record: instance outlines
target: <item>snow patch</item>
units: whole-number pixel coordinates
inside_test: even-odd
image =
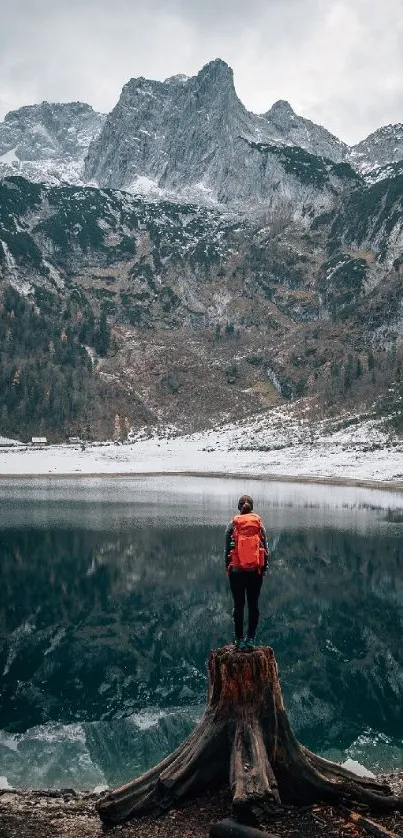
[[[7,777],[3,776],[0,776],[0,789],[3,790],[9,790],[13,788],[8,782]]]
[[[184,84],[189,81],[190,77],[184,74],[179,74],[172,76],[165,79],[164,83],[177,82],[183,83]]]
[[[135,194],[158,197],[164,195],[163,189],[161,190],[156,181],[152,180],[146,176],[137,175],[128,187],[128,191],[133,194]]]
[[[166,716],[165,712],[159,710],[154,712],[150,711],[145,711],[141,713],[131,715],[131,719],[135,725],[137,727],[141,730],[146,730],[153,727],[157,725],[160,720]]]
[[[362,777],[366,777],[375,778],[376,776],[375,774],[367,769],[357,761],[353,759],[349,758],[342,764],[342,766],[358,776]]]
[[[30,283],[21,279],[19,275],[17,266],[15,260],[10,251],[7,244],[2,240],[0,240],[0,244],[3,249],[4,255],[5,257],[8,274],[7,278],[11,285],[22,295],[26,296],[30,294],[32,287]]]
[[[48,269],[50,278],[52,279],[56,286],[60,289],[64,288],[64,281],[58,272],[50,262],[43,258],[42,260],[45,267]]]
[[[20,162],[18,156],[17,158],[16,151],[17,147],[16,147],[1,155],[0,156],[0,163],[9,164],[11,164],[15,162],[19,163]]]
[[[209,431],[180,436],[145,436],[139,432],[136,438],[122,444],[111,443],[86,444],[84,450],[72,450],[70,445],[51,445],[39,450],[29,445],[19,449],[0,449],[0,474],[5,475],[36,474],[112,474],[189,473],[258,476],[296,478],[300,480],[330,479],[360,481],[403,483],[403,442],[389,435],[384,429],[381,420],[342,416],[339,420],[310,422],[303,412],[309,408],[308,400],[297,400],[291,406],[285,405],[262,414],[244,424],[229,424]],[[396,504],[399,500],[400,494],[391,497]]]
[[[13,439],[11,439],[6,437],[0,436],[0,446],[14,446],[22,444],[17,440]]]
[[[211,194],[213,190],[208,186],[207,186],[202,180],[194,184],[194,188],[198,190],[203,193]]]

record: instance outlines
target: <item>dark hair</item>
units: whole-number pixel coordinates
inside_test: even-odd
[[[247,514],[253,510],[253,500],[250,496],[246,495],[242,495],[238,502],[238,509],[241,514]]]

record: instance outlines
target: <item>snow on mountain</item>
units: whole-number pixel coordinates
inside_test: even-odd
[[[316,210],[330,208],[339,180],[347,175],[332,169],[332,162],[339,164],[343,157],[343,145],[324,130],[296,116],[286,103],[279,103],[263,118],[247,111],[236,95],[231,67],[219,59],[206,65],[196,76],[188,79],[174,77],[161,82],[140,78],[129,81],[123,89],[119,102],[107,118],[102,130],[90,145],[85,164],[85,178],[103,188],[122,189],[134,192],[143,192],[144,184],[155,193],[160,190],[168,197],[176,196],[186,201],[241,205],[247,208],[263,202],[269,209],[288,208],[292,215],[303,215],[307,205],[314,206]],[[327,165],[316,154],[329,155]]]
[[[380,128],[371,134],[365,139],[350,149],[348,153],[347,158],[351,165],[358,170],[364,173],[370,172],[403,160],[403,124],[399,123],[394,125],[388,125]]]
[[[175,76],[163,82],[151,81],[142,78],[130,80],[124,87],[119,102],[108,117],[100,136],[91,143],[85,167],[86,177],[104,187],[134,189],[139,176],[146,177],[165,190],[179,192],[200,183],[204,185],[200,191],[213,187],[218,191],[224,165],[232,162],[235,147],[242,147],[243,138],[255,138],[255,123],[259,121],[247,112],[235,93],[232,70],[223,61],[217,60],[205,66],[196,76],[185,81]],[[235,179],[231,169],[228,176]]]
[[[365,183],[370,186],[385,180],[403,176],[403,159],[395,163],[391,163],[368,170],[363,173]]]
[[[85,372],[89,353],[95,374],[85,396],[96,408],[90,433],[106,439],[117,413],[136,427],[146,421],[195,430],[276,405],[280,401],[314,393],[337,402],[360,393],[364,403],[379,401],[379,415],[391,417],[399,428],[402,315],[403,183],[403,127],[386,126],[352,151],[323,128],[296,114],[287,101],[276,102],[264,116],[248,112],[236,95],[231,67],[221,60],[211,61],[194,77],[175,76],[162,82],[141,78],[128,81],[114,110],[106,118],[82,103],[32,105],[10,113],[0,125],[0,282],[12,311],[18,291],[22,324],[27,311],[46,319],[49,306],[61,327],[57,331],[57,359],[65,357],[65,315],[72,329],[71,363]],[[3,433],[12,437],[15,412],[14,363],[7,309],[3,310],[3,334],[10,372]],[[117,351],[97,357],[98,327],[105,312]],[[19,400],[24,417],[32,371],[24,357]],[[41,387],[54,360],[36,376]],[[51,411],[46,403],[46,427],[53,431]],[[20,429],[29,439],[32,429],[21,420]],[[360,175],[367,158],[375,168]],[[44,357],[53,358],[54,344],[51,340]],[[82,433],[86,402],[76,428]]]
[[[324,128],[296,114],[289,103],[279,99],[263,117],[267,124],[266,128],[266,136],[270,137],[272,141],[300,147],[312,154],[327,158],[337,163],[344,160],[349,147]]]
[[[88,105],[78,102],[62,104],[43,102],[41,104],[26,106],[8,113],[0,126],[0,178],[12,174],[22,175],[35,182],[44,182],[54,185],[62,182],[79,184],[82,180],[83,161],[90,143],[101,129],[105,118],[102,114],[97,113]]]
[[[206,64],[195,77],[177,75],[160,82],[142,78],[131,79],[124,87],[118,103],[108,116],[97,113],[88,105],[78,102],[59,104],[45,102],[20,108],[7,114],[0,126],[0,178],[13,174],[20,174],[32,181],[53,184],[89,185],[121,189],[153,199],[158,197],[206,204],[233,205],[247,210],[262,203],[275,210],[286,205],[300,206],[296,215],[304,215],[312,204],[318,211],[330,208],[329,194],[339,188],[333,177],[317,189],[301,188],[301,177],[294,178],[303,152],[306,156],[302,166],[311,171],[316,167],[346,164],[373,180],[389,176],[384,168],[403,159],[403,124],[384,126],[351,149],[325,128],[295,113],[288,101],[279,100],[261,116],[248,112],[236,94],[232,70],[223,60],[217,59]],[[299,157],[296,167],[290,158]]]

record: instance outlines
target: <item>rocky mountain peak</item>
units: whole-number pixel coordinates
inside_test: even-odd
[[[51,120],[56,124],[62,124],[67,121],[73,116],[87,116],[95,113],[92,107],[85,103],[78,101],[63,103],[55,103],[44,100],[42,102],[24,106],[18,109],[8,112],[4,118],[5,123],[16,123],[20,124],[29,123],[34,118],[40,118],[44,120]]]
[[[315,167],[328,166],[328,162],[303,161],[303,152],[336,163],[347,161],[366,177],[372,170],[378,178],[389,176],[389,166],[403,161],[403,124],[389,125],[376,131],[351,149],[323,127],[296,113],[288,101],[279,99],[260,117],[248,111],[237,96],[232,69],[224,60],[217,58],[207,63],[195,76],[174,75],[162,81],[138,77],[127,82],[115,107],[106,118],[83,102],[57,103],[44,102],[11,111],[0,125],[0,178],[19,173],[31,180],[51,183],[91,184],[156,196],[175,197],[185,201],[230,203],[246,201],[255,205],[261,201],[275,203],[284,195],[296,197],[284,174],[284,164],[289,174],[301,181],[305,166],[312,174]]]
[[[17,110],[11,111],[5,116],[4,123],[0,125],[0,153],[4,153],[11,142],[15,142],[15,149],[16,155],[20,160],[33,159],[44,149],[52,156],[69,154],[73,157],[80,153],[80,149],[86,145],[101,126],[104,119],[103,115],[96,113],[90,105],[81,102],[59,103],[50,103],[44,100],[42,103],[25,106]]]
[[[233,86],[233,70],[226,62],[219,58],[216,58],[202,67],[196,77],[200,80],[205,79],[209,81],[209,83],[219,83],[224,84],[226,83]]]
[[[170,77],[163,81],[152,80],[141,77],[130,79],[123,87],[121,96],[115,109],[127,107],[133,97],[146,96],[161,99],[168,99],[178,96],[184,105],[190,96],[198,96],[204,99],[210,99],[227,94],[236,98],[232,70],[222,59],[216,59],[206,64],[193,78],[181,74]]]
[[[253,136],[255,132],[253,121],[259,119],[248,113],[236,95],[231,68],[222,60],[216,59],[203,67],[196,76],[190,78],[172,77],[163,82],[133,79],[124,87],[119,102],[107,118],[103,131],[90,146],[85,168],[86,177],[100,185],[137,191],[171,190],[177,193],[195,187],[205,195],[220,190],[220,171],[231,146],[240,137]]]
[[[266,114],[264,114],[264,117],[269,120],[277,120],[283,118],[295,118],[295,113],[288,101],[284,100],[277,100],[272,106]]]
[[[191,90],[196,99],[201,98],[201,100],[214,110],[219,100],[222,104],[223,101],[231,102],[235,107],[239,107],[243,109],[243,105],[238,98],[235,89],[232,69],[223,61],[216,59],[203,67],[196,76],[190,79],[187,85]]]
[[[349,154],[349,162],[356,168],[364,172],[371,171],[403,160],[403,123],[391,124],[381,127],[350,149]]]
[[[330,159],[335,162],[341,162],[347,154],[348,147],[326,129],[301,116],[297,115],[287,100],[278,100],[262,117],[267,123],[267,130],[269,135],[275,141],[282,142],[287,145],[291,145],[300,147],[312,154]]]
[[[26,106],[8,113],[0,126],[0,177],[11,174],[21,174],[33,180],[52,180],[56,183],[65,179],[70,182],[79,179],[85,155],[91,140],[101,131],[105,116],[94,111],[92,107],[82,102],[54,103],[44,102]]]
[[[328,207],[337,188],[329,164],[306,158],[305,152],[337,162],[344,158],[344,146],[326,130],[295,114],[288,102],[278,101],[264,118],[248,112],[236,94],[232,69],[219,58],[207,64],[192,78],[173,77],[163,82],[134,78],[124,87],[119,102],[107,118],[103,130],[91,144],[85,164],[85,178],[93,185],[156,197],[161,196],[199,203],[216,203],[246,208],[258,205],[263,201],[271,208],[304,206],[311,207],[318,199],[321,206]],[[284,146],[300,147],[292,150],[284,151]]]

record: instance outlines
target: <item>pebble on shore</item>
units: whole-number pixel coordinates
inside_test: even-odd
[[[58,791],[41,791],[2,789],[0,793],[0,838],[84,838],[103,838],[105,832],[96,812],[95,803],[100,795],[87,792],[77,792],[71,789]],[[115,834],[122,838],[179,838],[208,838],[211,825],[227,817],[231,810],[231,800],[228,786],[223,789],[206,792],[198,798],[169,811],[157,818],[143,817],[107,830],[111,837]],[[289,808],[269,819],[263,818],[259,826],[277,838],[323,838],[323,834],[336,838],[346,835],[347,822],[336,809],[328,805],[316,805],[312,807]],[[393,812],[386,815],[369,816],[389,829],[403,835],[403,813]],[[403,771],[379,775],[378,779],[387,781],[396,795],[403,795]]]

